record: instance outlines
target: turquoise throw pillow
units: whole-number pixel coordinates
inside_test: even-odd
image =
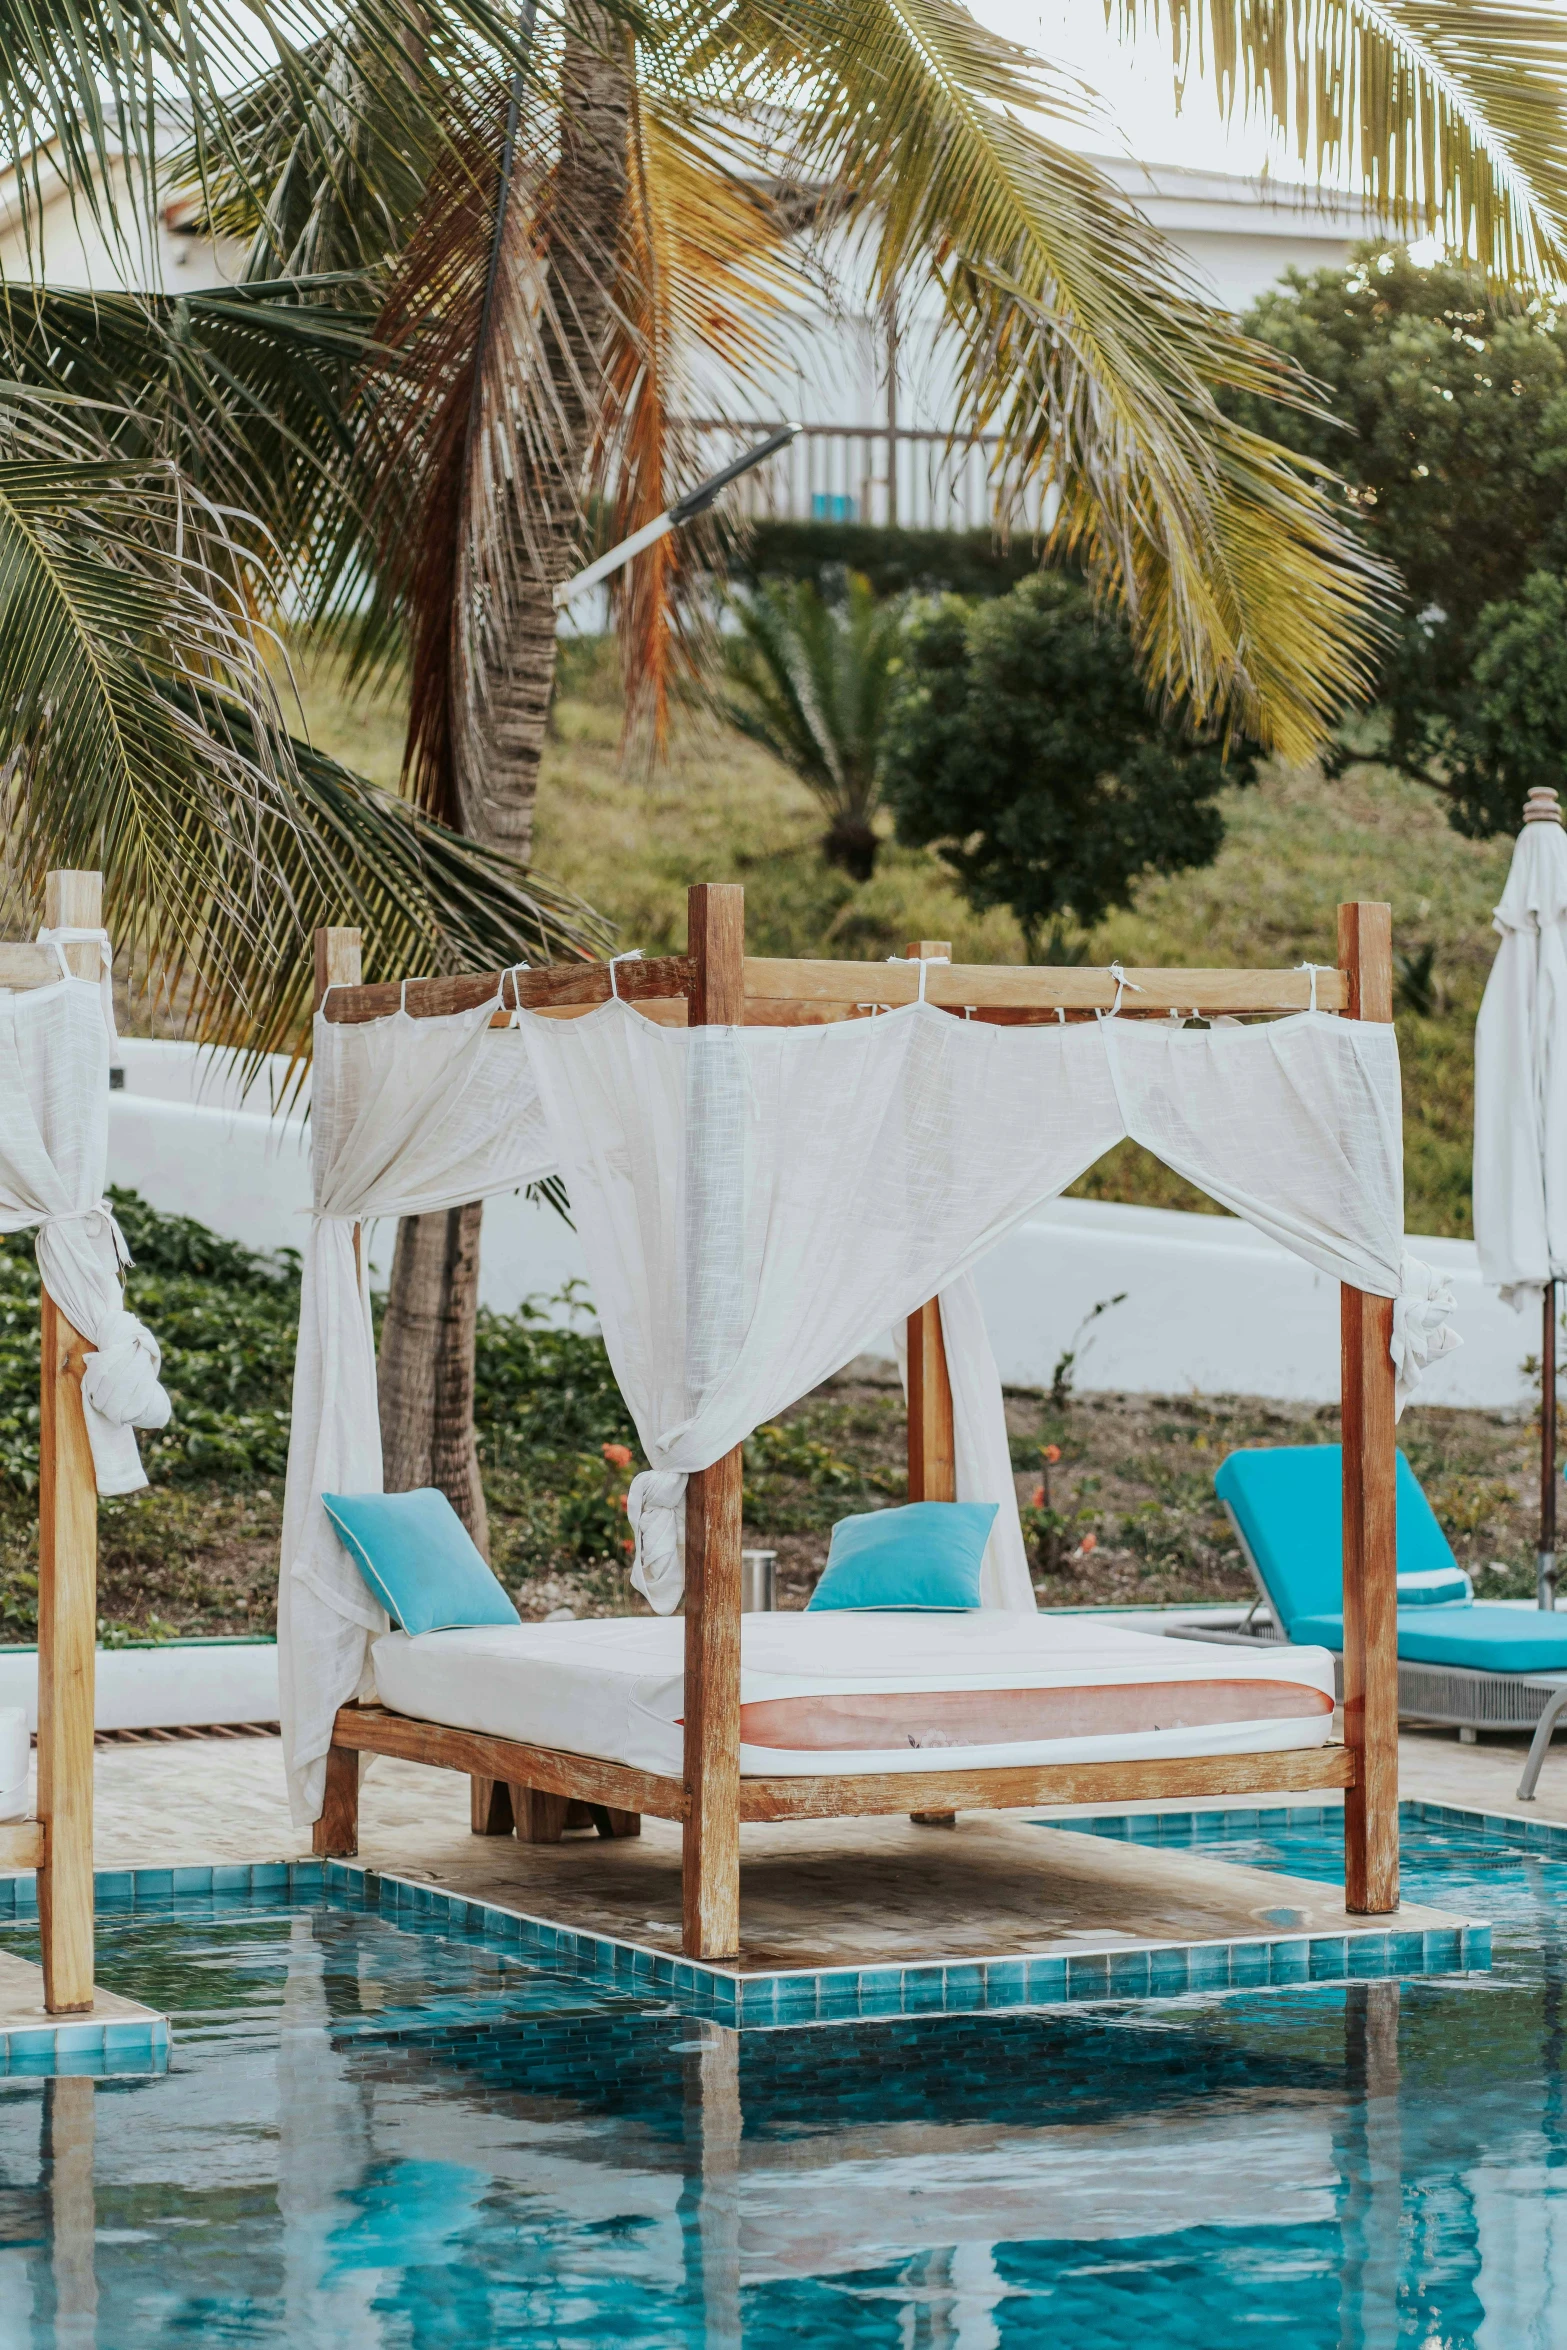
[[[322,1495],[323,1504],[337,1533],[374,1597],[408,1635],[436,1630],[520,1623],[518,1612],[477,1549],[444,1492],[427,1488],[398,1494]]]
[[[923,1502],[847,1518],[833,1527],[828,1563],[808,1605],[810,1610],[947,1611],[971,1610],[980,1607],[980,1577],[984,1553],[997,1511],[996,1504]]]

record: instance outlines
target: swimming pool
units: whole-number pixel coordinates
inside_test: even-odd
[[[1458,1823],[1407,1821],[1403,1856],[1410,1898],[1496,1921],[1491,1975],[1189,1996],[1183,1999],[735,2032],[632,1991],[530,1963],[470,1935],[351,1903],[220,1896],[102,1920],[101,1979],[172,2011],[177,2044],[166,2076],[0,2081],[0,2343],[8,2350],[132,2350],[180,2342],[367,2350],[822,2344],[893,2350],[1113,2350],[1260,2342],[1285,2350],[1546,2350],[1567,2340],[1566,1860],[1484,1838]],[[1333,1820],[1233,1819],[1204,1849],[1323,1880],[1343,1866]]]

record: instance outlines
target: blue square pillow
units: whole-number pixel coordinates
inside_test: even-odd
[[[405,1493],[346,1496],[323,1493],[322,1500],[331,1522],[374,1597],[407,1634],[415,1635],[434,1630],[520,1623],[518,1612],[482,1557],[443,1491],[426,1487]]]
[[[979,1608],[982,1560],[997,1511],[996,1504],[924,1502],[849,1517],[833,1526],[828,1562],[808,1605],[809,1610],[955,1611]]]

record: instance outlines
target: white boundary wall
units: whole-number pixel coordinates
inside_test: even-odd
[[[1241,1393],[1311,1403],[1336,1400],[1338,1391],[1338,1286],[1234,1219],[1063,1199],[1013,1231],[978,1269],[977,1277],[1004,1382],[1042,1387],[1097,1302],[1127,1293],[1083,1334],[1075,1376],[1081,1389],[1160,1393]],[[243,1099],[226,1063],[186,1046],[127,1039],[122,1043],[126,1087],[111,1098],[110,1180],[134,1187],[161,1210],[190,1214],[227,1236],[264,1250],[302,1246],[309,1195],[308,1144],[301,1110],[275,1119],[268,1111],[280,1066]],[[1539,1349],[1537,1319],[1514,1314],[1483,1288],[1472,1243],[1418,1238],[1412,1245],[1454,1285],[1463,1348],[1437,1365],[1422,1384],[1422,1401],[1495,1409],[1520,1405],[1531,1395],[1522,1360]],[[480,1294],[498,1311],[554,1293],[586,1272],[574,1234],[552,1211],[515,1194],[486,1204]],[[394,1229],[386,1223],[373,1229],[370,1264],[381,1282],[389,1270]]]

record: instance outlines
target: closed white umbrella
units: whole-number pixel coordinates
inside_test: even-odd
[[[1529,794],[1507,881],[1493,921],[1502,939],[1485,990],[1476,1027],[1473,1192],[1475,1232],[1482,1275],[1520,1312],[1531,1305],[1542,1311],[1539,1605],[1555,1607],[1555,1459],[1557,1282],[1567,1276],[1567,843],[1556,792],[1538,788]]]

